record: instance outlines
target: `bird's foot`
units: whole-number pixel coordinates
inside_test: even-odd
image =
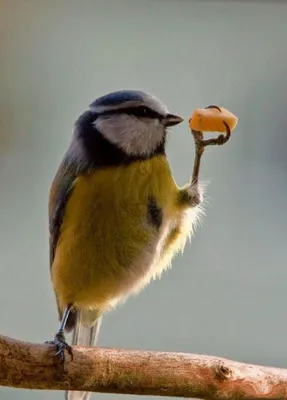
[[[231,134],[231,130],[228,124],[224,121],[223,121],[226,131],[225,135],[221,133],[218,137],[204,140],[203,133],[204,132],[192,130],[192,134],[194,138],[195,144],[195,157],[193,170],[192,181],[193,185],[198,183],[201,160],[205,147],[213,145],[217,145],[221,146],[227,142],[230,138]],[[214,105],[211,105],[205,108],[214,108],[222,112],[220,108]]]
[[[67,351],[71,358],[71,361],[73,361],[73,355],[72,346],[71,346],[65,341],[65,337],[63,333],[64,332],[59,332],[55,335],[54,340],[44,342],[47,344],[51,344],[55,346],[56,346],[57,351],[55,355],[55,356],[59,356],[61,361],[62,365],[64,365],[65,359],[65,350]]]
[[[217,138],[213,138],[205,140],[203,140],[203,133],[198,131],[192,131],[193,136],[195,141],[196,148],[196,152],[202,155],[203,151],[206,146],[215,145],[222,145],[226,143],[230,138],[231,134],[231,130],[228,124],[224,121],[222,121],[225,127],[226,131],[225,136],[224,134],[220,134]],[[221,112],[223,111],[217,106],[215,105],[210,105],[204,108],[207,109],[216,109]]]

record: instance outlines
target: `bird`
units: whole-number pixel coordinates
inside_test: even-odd
[[[153,280],[160,277],[165,270],[170,267],[174,256],[184,250],[187,240],[192,237],[203,213],[203,190],[200,184],[191,181],[182,187],[177,185],[167,158],[166,150],[170,129],[184,121],[181,116],[169,112],[167,107],[160,99],[149,93],[139,90],[119,90],[97,97],[79,117],[74,124],[73,135],[50,187],[49,205],[50,274],[59,316],[59,328],[51,343],[55,345],[58,353],[64,363],[66,349],[72,356],[72,345],[95,346],[96,344],[103,315],[125,301],[132,295],[136,295]],[[71,400],[89,400],[91,393],[67,391],[64,398]],[[71,346],[66,342],[67,332],[72,332]]]

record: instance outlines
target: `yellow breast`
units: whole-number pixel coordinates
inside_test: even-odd
[[[155,228],[147,223],[147,198],[152,195],[163,212],[165,219],[172,218],[175,212],[175,199],[178,192],[178,188],[172,176],[169,165],[165,157],[159,156],[148,161],[136,162],[128,166],[98,170],[92,174],[78,177],[72,194],[66,209],[60,237],[52,269],[52,278],[55,290],[60,306],[72,303],[82,306],[104,308],[111,300],[120,296],[140,279],[140,274],[144,275],[145,271],[133,270],[129,267],[136,264],[136,260],[148,246],[152,236],[156,234]]]

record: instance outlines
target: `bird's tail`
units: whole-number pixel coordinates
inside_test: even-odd
[[[102,317],[97,311],[93,310],[77,310],[77,320],[73,331],[72,342],[72,346],[76,345],[85,346],[95,346],[97,341],[102,319]],[[66,391],[65,394],[65,400],[89,400],[91,396],[92,392]]]

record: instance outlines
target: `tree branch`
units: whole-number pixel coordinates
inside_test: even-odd
[[[92,348],[74,347],[74,361],[66,360],[66,372],[64,377],[59,362],[55,357],[55,349],[50,345],[41,345],[17,341],[8,337],[0,336],[0,385],[18,388],[50,390],[71,390],[96,392],[179,397],[193,397],[209,400],[228,400],[287,399],[287,370],[246,364],[216,357],[178,353],[171,353],[100,348]]]

